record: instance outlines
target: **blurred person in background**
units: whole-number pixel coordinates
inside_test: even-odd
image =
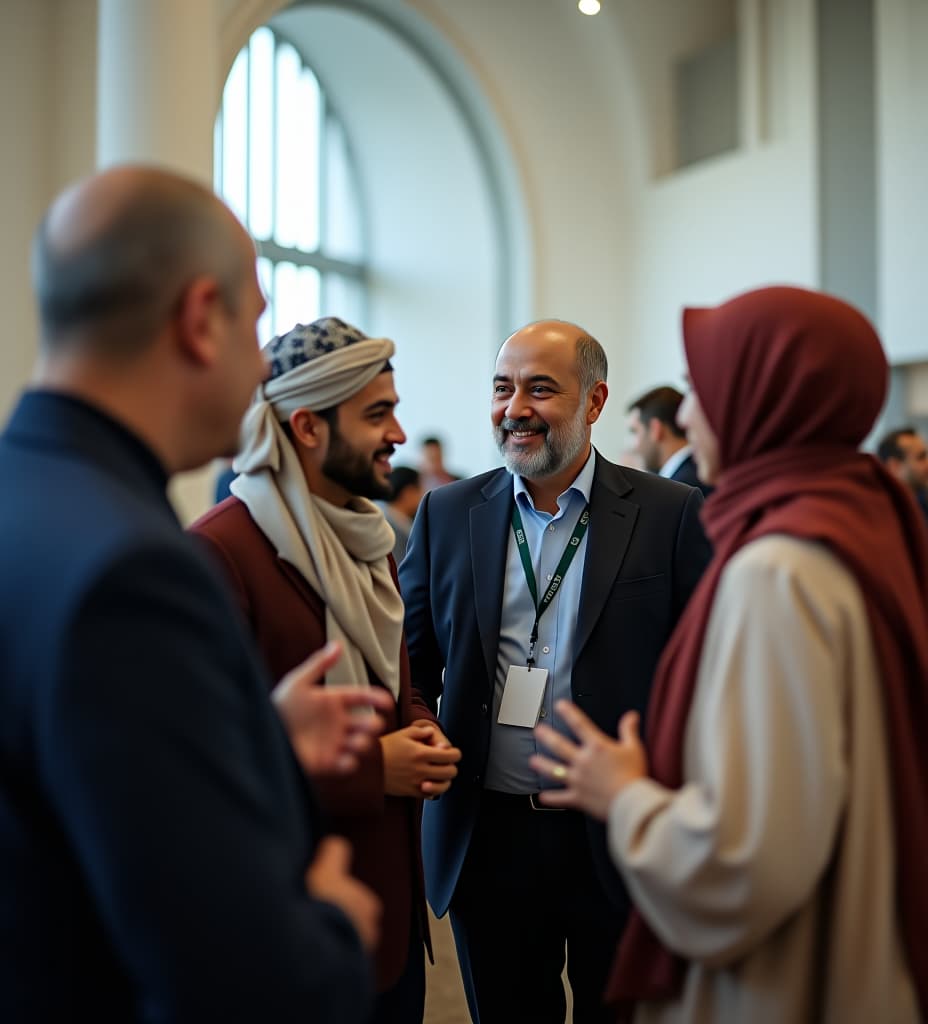
[[[696,464],[684,433],[677,421],[677,415],[684,395],[672,386],[662,386],[647,392],[628,406],[628,427],[635,441],[631,449],[640,456],[644,470],[699,488],[706,497],[712,489],[699,479]]]
[[[460,479],[460,477],[450,472],[444,464],[443,442],[436,436],[431,436],[423,439],[420,446],[420,470],[422,487],[425,492]]]
[[[421,485],[419,472],[409,467],[398,466],[391,470],[388,478],[391,490],[391,499],[380,502],[384,515],[394,532],[395,538],[393,553],[394,559],[398,566],[405,556],[409,536],[416,513],[424,492]]]
[[[922,436],[912,427],[906,426],[889,432],[880,441],[877,448],[877,456],[896,477],[900,480],[912,491],[924,514],[928,518],[928,446]]]

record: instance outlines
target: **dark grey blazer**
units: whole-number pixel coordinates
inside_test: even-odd
[[[513,493],[511,474],[500,469],[429,492],[420,507],[399,576],[406,607],[406,633],[414,686],[434,705],[441,696],[440,721],[449,739],[463,750],[458,777],[444,796],[425,805],[423,840],[427,890],[433,910],[443,915],[452,899],[480,804],[491,726],[491,713]],[[657,660],[710,555],[697,515],[703,500],[698,491],[647,473],[618,467],[597,454],[571,685],[573,700],[611,735],[622,713],[632,708],[644,713]],[[604,888],[621,914],[628,901],[606,849],[604,827],[589,821],[591,852]]]
[[[117,423],[78,400],[43,392],[24,395],[0,440],[0,821],[0,1019],[7,1022],[92,1020],[109,1024],[132,1022],[366,1020],[371,1001],[370,969],[357,936],[340,910],[307,897],[303,875],[314,845],[308,793],[268,694],[267,682],[241,621],[207,556],[180,528],[165,495],[166,476],[150,450]]]

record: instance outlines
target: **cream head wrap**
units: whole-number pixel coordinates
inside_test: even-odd
[[[242,423],[242,448],[233,465],[239,476],[232,482],[231,492],[247,506],[253,520],[277,550],[279,556],[296,568],[326,605],[326,638],[340,640],[346,653],[326,677],[326,685],[368,685],[367,668],[397,696],[399,692],[399,661],[404,606],[393,580],[388,560],[395,536],[377,505],[363,497],[354,497],[347,508],[338,507],[310,493],[299,458],[282,425],[296,409],[327,410],[352,397],[388,367],[395,348],[391,340],[370,338],[337,318],[324,318],[274,338],[265,348],[270,370],[268,379],[259,387]]]

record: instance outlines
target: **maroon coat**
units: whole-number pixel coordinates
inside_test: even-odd
[[[378,990],[384,991],[398,980],[406,964],[410,927],[415,921],[430,951],[419,838],[421,800],[385,795],[383,765],[380,744],[375,742],[354,773],[341,778],[312,779],[332,831],[349,839],[354,847],[353,873],[375,891],[383,904],[382,933],[376,956]],[[324,603],[294,566],[281,559],[240,500],[232,496],[213,508],[190,528],[206,543],[219,561],[275,681],[279,679],[326,643]],[[396,712],[387,715],[386,733],[419,720],[437,721],[411,684],[405,639],[400,650],[400,695]]]

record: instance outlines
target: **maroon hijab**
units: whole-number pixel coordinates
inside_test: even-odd
[[[883,404],[887,375],[886,361],[874,329],[858,311],[833,297],[796,288],[776,287],[749,292],[713,309],[686,309],[683,320],[684,342],[692,385],[719,443],[720,471],[717,487],[704,506],[703,520],[716,553],[665,650],[657,670],[648,716],[651,776],[669,788],[683,785],[683,742],[704,638],[717,584],[728,560],[743,546],[770,533],[784,534],[825,544],[855,577],[862,591],[880,668],[891,764],[897,868],[897,895],[901,934],[923,1015],[928,1019],[928,888],[923,884],[928,854],[928,533],[914,497],[873,458],[857,451]],[[662,946],[636,911],[620,943],[606,999],[627,1009],[630,1002],[669,998],[678,992],[684,964]]]

